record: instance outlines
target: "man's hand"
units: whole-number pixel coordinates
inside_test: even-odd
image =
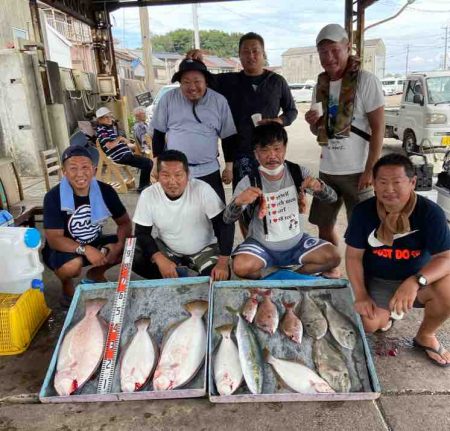
[[[108,149],[112,149],[116,147],[120,141],[116,140],[114,141],[110,141],[106,143],[105,142],[105,147]]]
[[[365,189],[371,186],[372,184],[372,170],[365,170],[361,175],[359,179],[358,186],[358,190],[360,191]]]
[[[389,303],[389,309],[396,312],[397,314],[406,313],[412,309],[414,301],[415,301],[419,287],[417,280],[413,277],[409,277],[400,284],[395,293],[391,299]]]
[[[219,255],[217,264],[214,267],[211,273],[211,278],[215,281],[224,281],[228,280],[229,274],[229,268],[228,263],[229,257],[227,256],[220,256]]]
[[[305,113],[305,120],[312,126],[313,126],[318,122],[321,117],[321,116],[317,110],[310,110]]]
[[[307,201],[305,193],[303,188],[300,188],[298,195],[298,203],[299,213],[302,214],[306,214],[307,208]]]
[[[301,187],[304,191],[304,189],[309,189],[313,191],[314,192],[320,192],[322,189],[322,182],[317,179],[313,177],[309,176],[307,177],[306,177],[302,183]]]
[[[153,254],[153,259],[157,266],[163,278],[178,278],[178,274],[176,270],[177,266],[174,262],[169,259],[160,252]]]
[[[232,182],[233,178],[233,169],[229,167],[225,167],[225,168],[222,173],[222,182],[225,184],[229,184]]]
[[[354,305],[356,312],[362,316],[366,317],[372,320],[375,316],[376,305],[372,298],[368,295],[366,295],[360,298],[356,298]]]
[[[277,123],[283,126],[283,120],[279,117],[275,117],[277,118],[268,118],[262,119],[257,122],[258,125],[264,125],[273,123]]]
[[[262,190],[257,187],[249,187],[241,193],[235,198],[235,204],[239,206],[247,205],[252,203],[262,195]]]
[[[105,245],[105,248],[109,250],[105,257],[106,257],[106,262],[111,265],[120,262],[121,257],[123,253],[123,245],[122,245],[118,243],[112,243]]]
[[[197,60],[203,62],[203,54],[201,50],[197,49],[191,49],[193,50],[189,50],[186,55],[186,59],[190,59]]]
[[[87,259],[91,264],[94,267],[106,265],[107,264],[107,260],[103,253],[95,247],[87,245],[86,247],[85,245],[85,255]]]

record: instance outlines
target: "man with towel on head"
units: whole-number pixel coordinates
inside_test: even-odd
[[[80,276],[83,266],[92,265],[86,275],[88,280],[95,282],[107,281],[104,274],[106,270],[120,262],[125,241],[132,234],[132,224],[125,208],[112,187],[96,180],[93,156],[89,149],[79,146],[72,146],[63,151],[62,160],[64,176],[61,183],[52,188],[44,197],[44,224],[46,243],[42,251],[44,263],[53,271],[62,283],[63,293],[62,305],[69,305],[74,292],[73,278]],[[111,216],[117,225],[116,235],[102,235],[102,226]]]
[[[424,308],[424,317],[414,340],[414,345],[425,352],[433,363],[440,366],[450,366],[450,354],[440,343],[436,337],[436,332],[450,316],[450,234],[444,212],[438,205],[414,192],[416,178],[413,165],[407,157],[400,154],[390,154],[379,159],[373,169],[375,196],[357,205],[354,209],[345,237],[347,245],[346,256],[346,265],[348,277],[354,291],[356,312],[360,313],[366,332],[387,331],[392,326],[393,320],[401,319],[403,314],[409,312],[414,307]]]

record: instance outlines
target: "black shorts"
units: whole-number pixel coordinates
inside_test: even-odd
[[[53,271],[55,271],[68,262],[81,256],[75,253],[66,252],[62,252],[54,250],[49,247],[47,242],[42,250],[42,254],[43,260],[46,266]],[[118,238],[117,235],[102,235],[92,242],[86,245],[92,246],[100,250],[105,245],[118,242]],[[83,260],[83,266],[87,266],[92,265],[85,256],[82,256]]]

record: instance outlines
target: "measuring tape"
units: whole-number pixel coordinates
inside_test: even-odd
[[[106,394],[111,391],[118,351],[123,321],[126,305],[128,289],[134,255],[134,251],[136,242],[136,238],[128,238],[126,241],[119,276],[118,284],[115,293],[114,305],[111,312],[111,316],[105,348],[102,363],[97,393],[102,394]]]

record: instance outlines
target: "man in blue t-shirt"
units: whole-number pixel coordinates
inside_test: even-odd
[[[95,169],[90,151],[86,148],[78,146],[71,146],[64,151],[62,158],[64,176],[60,184],[51,189],[44,197],[44,224],[46,244],[42,251],[44,263],[52,270],[62,283],[64,304],[69,305],[74,291],[73,278],[80,275],[83,266],[92,266],[87,273],[87,278],[97,282],[106,281],[104,274],[107,269],[120,262],[126,237],[131,237],[132,229],[131,221],[117,194],[112,187],[95,179]],[[110,216],[117,225],[116,235],[102,235],[102,226]]]
[[[440,343],[436,337],[436,330],[450,317],[450,234],[444,213],[439,206],[414,192],[416,181],[413,165],[407,157],[399,154],[390,154],[383,157],[373,167],[374,188],[376,196],[357,205],[354,210],[345,237],[347,245],[346,256],[347,273],[355,294],[355,309],[360,314],[366,331],[388,330],[392,325],[394,319],[398,319],[414,307],[425,307],[424,318],[414,340],[414,345],[427,353],[429,359],[439,366],[450,366],[450,354]]]

